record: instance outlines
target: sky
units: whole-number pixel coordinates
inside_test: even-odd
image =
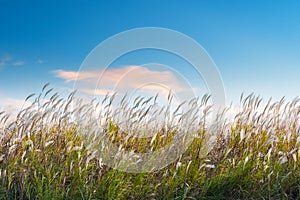
[[[227,103],[238,100],[242,92],[246,94],[254,93],[265,98],[271,97],[278,99],[285,95],[288,100],[300,95],[300,11],[300,1],[261,1],[257,0],[249,1],[237,1],[233,0],[225,1],[181,1],[177,0],[169,1],[82,1],[32,1],[0,0],[0,106],[16,105],[32,93],[39,93],[44,85],[49,82],[55,90],[62,93],[71,91],[74,83],[74,76],[80,75],[83,81],[89,81],[96,80],[95,72],[78,71],[84,60],[97,45],[113,35],[130,29],[146,27],[160,27],[175,30],[192,38],[204,48],[216,64],[222,78],[225,89]],[[96,91],[101,96],[103,92],[112,90],[112,85],[132,69],[131,75],[123,86],[136,87],[144,78],[152,77],[154,82],[160,82],[184,90],[184,86],[178,80],[175,71],[190,81],[193,89],[203,94],[207,89],[202,79],[196,76],[187,62],[167,52],[146,49],[140,52],[133,52],[121,57],[112,64],[103,83],[102,88]],[[96,88],[86,86],[85,91],[88,93]],[[148,63],[161,63],[163,66],[153,66]],[[168,72],[164,66],[168,66],[174,71]],[[157,88],[153,86],[143,88],[147,90]]]

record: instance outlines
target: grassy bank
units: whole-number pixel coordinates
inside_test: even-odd
[[[299,118],[300,107],[297,99],[291,102],[270,102],[265,105],[261,105],[261,99],[253,96],[242,98],[239,110],[234,117],[221,124],[218,131],[216,143],[207,155],[203,155],[203,145],[206,141],[204,136],[208,133],[206,117],[210,108],[206,95],[199,107],[199,126],[194,134],[195,138],[184,154],[162,170],[150,173],[128,173],[119,171],[104,165],[88,146],[88,140],[82,132],[80,123],[83,118],[87,118],[88,106],[76,107],[76,111],[72,110],[73,93],[67,99],[62,99],[55,93],[52,97],[45,87],[41,95],[28,98],[32,100],[32,105],[24,109],[10,122],[7,113],[2,112],[0,116],[0,178],[0,199],[300,199],[300,169],[299,165],[300,151]],[[107,115],[103,132],[114,144],[121,145],[124,149],[142,153],[147,149],[156,150],[169,143],[177,129],[162,129],[153,138],[147,139],[143,138],[127,137],[126,132],[121,132],[117,123],[112,120],[111,116]],[[76,121],[73,114],[77,116]]]

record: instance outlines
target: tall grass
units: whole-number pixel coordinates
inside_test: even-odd
[[[30,95],[26,100],[32,100],[31,105],[22,109],[15,117],[9,117],[8,113],[0,112],[0,199],[7,199],[296,199],[300,198],[300,170],[299,166],[300,152],[299,117],[300,108],[299,99],[284,103],[284,99],[277,102],[270,102],[262,106],[262,99],[253,95],[241,98],[239,110],[232,119],[225,116],[225,122],[221,124],[215,129],[209,129],[209,112],[211,108],[207,94],[192,107],[195,115],[188,115],[193,125],[197,124],[196,129],[190,129],[194,138],[183,155],[161,170],[148,173],[128,173],[117,170],[104,164],[105,159],[100,157],[99,151],[106,151],[110,150],[92,148],[95,141],[100,141],[105,138],[121,149],[138,153],[158,150],[167,145],[174,139],[179,129],[186,126],[180,126],[184,112],[172,114],[168,106],[155,111],[163,113],[162,126],[146,126],[153,119],[141,117],[149,107],[154,108],[155,98],[138,100],[131,104],[121,103],[117,113],[112,106],[113,96],[108,96],[101,102],[93,101],[86,104],[75,99],[73,92],[66,98],[62,98],[46,85],[40,95]],[[209,153],[204,153],[208,134],[217,135],[216,142]],[[153,134],[150,138],[136,137],[142,130]],[[87,127],[98,127],[102,134],[101,138]],[[117,116],[125,116],[126,123],[121,122]],[[213,130],[218,130],[217,134],[208,132]],[[95,118],[95,109],[100,116]],[[112,167],[118,166],[113,162]]]

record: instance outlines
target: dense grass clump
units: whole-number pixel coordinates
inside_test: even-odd
[[[105,138],[121,149],[138,153],[157,150],[169,144],[173,140],[180,129],[188,126],[180,126],[180,122],[188,123],[183,119],[184,113],[180,111],[171,113],[169,106],[156,111],[163,113],[162,127],[145,126],[152,120],[146,117],[150,106],[152,109],[156,98],[146,99],[136,99],[132,105],[121,102],[118,112],[114,111],[112,106],[113,96],[108,96],[101,102],[93,101],[86,104],[74,98],[74,92],[67,98],[60,98],[58,94],[50,95],[52,91],[45,86],[41,94],[35,98],[30,106],[23,108],[16,116],[10,117],[6,112],[0,112],[0,199],[7,199],[300,199],[300,149],[299,114],[300,110],[299,99],[284,104],[284,99],[274,103],[270,101],[262,107],[260,98],[252,95],[241,99],[241,106],[231,119],[223,112],[225,120],[218,124],[218,128],[209,129],[209,115],[211,107],[207,94],[199,101],[190,102],[194,112],[189,119],[192,124],[198,126],[188,129],[194,138],[183,155],[161,170],[148,173],[127,173],[107,166],[102,162],[106,159],[101,157],[99,151],[109,151],[104,147],[97,150],[92,146]],[[215,134],[217,138],[209,153],[205,153],[208,134]],[[152,132],[152,138],[136,137],[136,130]],[[116,115],[120,114],[129,121],[122,124]],[[101,133],[101,138],[97,133],[95,126]],[[26,100],[33,99],[31,94]],[[208,133],[213,130],[218,133]],[[95,112],[100,115],[95,117]],[[132,121],[137,116],[137,121]],[[97,124],[91,119],[96,119]]]

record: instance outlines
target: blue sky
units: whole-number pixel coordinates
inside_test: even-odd
[[[249,93],[253,92],[266,98],[270,97],[279,98],[285,95],[289,99],[300,95],[300,36],[300,1],[294,1],[178,1],[50,1],[26,1],[0,0],[0,101],[6,101],[16,99],[23,99],[30,93],[38,93],[44,84],[48,82],[58,91],[62,91],[72,86],[72,82],[66,83],[66,79],[55,76],[54,70],[77,71],[84,59],[92,49],[102,41],[115,34],[129,29],[143,27],[162,27],[172,29],[183,33],[194,39],[206,49],[218,67],[224,82],[228,102],[237,100],[242,92]],[[166,55],[158,56],[157,52],[144,52],[121,59],[114,64],[116,68],[128,65],[138,65],[150,62],[165,62],[179,71],[186,71],[184,63],[176,58]]]

